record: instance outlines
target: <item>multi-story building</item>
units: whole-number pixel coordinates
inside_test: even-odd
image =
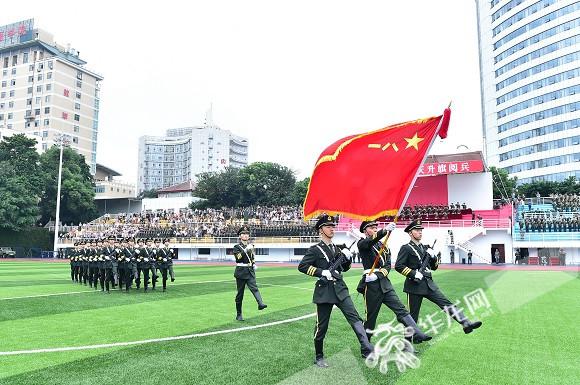
[[[248,162],[248,140],[235,135],[214,125],[206,125],[202,127],[190,127],[171,129],[167,130],[166,136],[141,136],[139,142],[138,171],[138,191],[164,188],[192,180],[195,180],[197,175],[202,173],[223,171],[227,167],[244,167]]]
[[[132,198],[136,198],[136,188],[134,184],[128,183],[114,178],[122,175],[116,171],[104,166],[100,164],[96,164],[96,172],[94,176],[95,190],[95,200],[109,199]]]
[[[487,165],[501,167],[517,178],[520,184],[541,180],[561,181],[571,176],[580,177],[580,2],[571,0],[476,0],[477,6],[483,117],[483,132]]]
[[[103,77],[85,68],[86,62],[81,59],[77,50],[57,45],[49,32],[34,28],[34,23],[32,19],[0,27],[0,68],[2,72],[0,78],[0,127],[40,136],[41,149],[45,150],[54,144],[56,139],[62,134],[69,136],[70,146],[84,156],[92,174],[96,173],[96,162],[99,104],[99,85]]]

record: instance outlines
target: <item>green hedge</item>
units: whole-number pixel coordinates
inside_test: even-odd
[[[34,227],[26,230],[17,232],[9,230],[0,229],[0,246],[15,247],[22,247],[27,249],[34,248],[39,248],[43,250],[53,250],[54,233],[48,231],[48,229],[38,227]]]

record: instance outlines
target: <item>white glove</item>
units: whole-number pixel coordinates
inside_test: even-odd
[[[149,261],[149,258],[144,258],[144,261],[147,262]]]
[[[109,256],[105,256],[106,261],[107,260],[110,260],[110,257]]]
[[[345,248],[340,251],[349,259],[351,259],[353,254],[348,248]]]
[[[327,278],[329,280],[333,280],[334,278],[333,279],[332,275],[329,270],[323,270],[321,274],[322,276]]]
[[[374,273],[370,274],[368,274],[365,278],[365,282],[372,282],[377,280],[378,278],[378,276]]]
[[[257,267],[259,266],[255,265],[253,266],[254,270],[257,270],[259,268]]]
[[[435,251],[433,249],[429,248],[426,251],[429,255],[431,258],[435,258]]]
[[[418,271],[415,274],[415,279],[422,280],[423,276],[423,274]]]
[[[249,252],[253,250],[254,249],[254,245],[252,244],[248,244],[248,246],[246,248],[246,252]]]
[[[396,229],[396,224],[391,222],[390,224],[389,222],[389,224],[385,226],[385,230],[392,232],[393,231]]]
[[[163,262],[167,262],[167,258],[163,258]]]

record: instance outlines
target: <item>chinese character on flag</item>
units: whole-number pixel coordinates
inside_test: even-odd
[[[448,107],[441,116],[395,124],[378,130],[346,137],[335,142],[325,149],[319,157],[314,168],[303,207],[305,221],[323,213],[344,215],[358,220],[367,220],[389,215],[397,215],[409,192],[420,168],[426,157],[429,149],[437,136],[446,138],[451,112]]]

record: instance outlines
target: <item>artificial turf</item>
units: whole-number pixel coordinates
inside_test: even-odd
[[[580,278],[573,272],[451,270],[434,272],[435,281],[450,299],[463,301],[464,294],[483,289],[490,306],[476,310],[476,317],[483,320],[485,326],[466,336],[456,322],[447,327],[446,318],[432,303],[424,302],[421,313],[425,329],[433,325],[424,318],[432,313],[439,321],[439,332],[431,342],[417,345],[420,368],[399,372],[393,363],[386,374],[367,367],[360,357],[356,338],[339,310],[334,310],[325,344],[325,352],[332,367],[325,369],[314,368],[312,339],[315,317],[256,329],[170,341],[70,351],[11,355],[0,355],[0,384],[302,384],[580,384],[580,378]],[[11,261],[0,263],[0,352],[94,345],[162,338],[258,325],[313,314],[315,309],[311,302],[314,279],[298,272],[295,267],[261,267],[256,277],[268,309],[259,312],[251,294],[247,289],[244,304],[245,323],[235,321],[235,283],[232,266],[175,265],[177,279],[164,294],[159,290],[145,294],[141,291],[102,293],[70,281],[68,264]],[[354,303],[364,319],[364,302],[354,290],[361,270],[353,269],[345,275]],[[407,298],[402,291],[403,277],[393,271],[391,279],[404,304]],[[384,306],[378,323],[390,322],[394,315]]]

